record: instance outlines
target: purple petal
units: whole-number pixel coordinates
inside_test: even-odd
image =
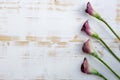
[[[88,14],[93,16],[95,11],[94,10],[92,7],[90,2],[88,2],[87,5],[87,9],[85,10]]]
[[[89,38],[83,45],[82,49],[83,51],[84,52],[88,54],[91,54],[91,50],[92,52],[91,48],[92,50],[90,40]]]
[[[87,59],[88,58],[84,58],[84,60],[81,66],[81,70],[84,74],[85,73],[89,74],[89,65]]]
[[[91,31],[90,33],[91,30],[88,20],[83,24],[81,31],[84,31],[87,35],[91,35]]]

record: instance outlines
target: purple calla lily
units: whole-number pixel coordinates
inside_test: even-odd
[[[88,20],[83,24],[83,25],[81,29],[81,31],[83,31],[88,35],[93,37],[98,38],[98,34],[90,27]]]
[[[85,12],[94,17],[98,18],[100,21],[102,19],[100,15],[94,10],[90,2],[87,3],[87,7],[85,11]]]
[[[84,58],[84,60],[81,66],[81,71],[86,74],[93,74],[101,77],[105,80],[107,80],[104,76],[95,69],[90,66],[88,62],[87,58]]]
[[[89,39],[83,44],[82,48],[83,52],[85,52],[87,54],[93,55],[97,57],[98,56],[93,48],[92,44],[91,43],[90,39]]]
[[[91,73],[89,69],[89,65],[87,59],[88,58],[84,58],[84,60],[81,66],[81,71],[84,73],[90,74]]]
[[[89,25],[88,20],[83,24],[82,30],[81,28],[81,31],[85,31],[87,33],[85,34],[92,35],[91,29]]]
[[[91,54],[93,51],[92,46],[89,38],[83,45],[82,49],[83,51],[84,52],[88,54]]]
[[[89,13],[87,14],[94,16],[95,12],[90,3],[89,1],[87,4],[87,7],[85,11],[87,12],[85,13]]]

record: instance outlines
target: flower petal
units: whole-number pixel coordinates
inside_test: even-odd
[[[83,51],[84,52],[88,54],[91,54],[92,52],[92,48],[91,43],[89,38],[83,45],[82,49]]]
[[[87,9],[85,11],[90,15],[94,16],[94,12],[95,12],[93,8],[92,7],[91,3],[89,1],[87,4]]]
[[[88,69],[89,65],[87,59],[88,58],[84,58],[84,60],[81,66],[81,70],[84,74],[85,73],[89,74],[89,67]]]
[[[81,31],[84,31],[87,35],[91,35],[90,29],[91,31],[88,21],[88,19],[83,25],[81,29]]]

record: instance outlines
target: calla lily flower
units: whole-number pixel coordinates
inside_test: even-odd
[[[87,9],[85,11],[90,15],[94,16],[95,12],[96,13],[92,7],[89,1],[87,4]]]
[[[90,2],[87,3],[87,7],[85,11],[85,12],[94,17],[106,24],[108,28],[112,31],[115,36],[120,40],[120,38],[117,34],[106,21],[94,10]]]
[[[101,77],[105,80],[107,80],[104,76],[95,69],[90,66],[88,62],[87,58],[84,58],[84,60],[81,66],[81,71],[86,74],[93,74]]]
[[[81,30],[81,31],[85,31],[86,33],[87,34],[91,36],[93,35],[91,34],[95,34],[91,31],[91,29],[88,23],[88,19],[83,25],[82,29]]]
[[[85,11],[85,12],[94,17],[99,18],[97,19],[102,19],[100,15],[94,10],[90,2],[87,3],[87,7]]]
[[[110,66],[105,63],[97,54],[97,53],[92,46],[92,44],[90,40],[88,39],[83,45],[82,49],[83,51],[84,52],[93,56],[106,66],[116,77],[118,77],[119,80],[120,78],[120,77],[116,72],[112,70]],[[84,61],[84,63],[82,67],[86,64],[87,65],[83,68],[82,69],[85,73],[89,73],[90,71],[90,69],[88,67],[88,62],[86,61]]]
[[[83,45],[82,49],[84,53],[85,52],[87,54],[99,56],[95,53],[95,50],[94,50],[90,40],[89,38]]]
[[[92,31],[92,28],[90,26],[88,21],[86,21],[83,25],[81,31],[83,31],[88,35],[95,38],[96,39],[102,42],[103,44],[112,55],[120,62],[120,58],[116,56],[116,55],[109,47],[99,36],[93,29]]]
[[[89,38],[86,42],[86,43],[83,44],[82,50],[87,53],[88,53],[88,54],[93,52],[92,46],[91,45],[90,40]]]
[[[97,74],[97,71],[91,68],[88,62],[87,58],[84,58],[84,60],[81,66],[81,70],[83,73],[90,74]]]
[[[89,66],[88,62],[86,58],[84,58],[84,60],[81,66],[81,70],[83,73],[87,73],[88,74],[92,73],[89,68]]]
[[[98,34],[90,27],[88,20],[83,24],[83,25],[81,29],[81,31],[83,31],[88,35],[93,37],[98,38]]]

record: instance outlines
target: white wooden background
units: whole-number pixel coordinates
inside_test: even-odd
[[[94,9],[100,13],[103,17],[112,27],[120,35],[120,0],[0,0],[0,80],[102,80],[102,78],[91,75],[84,74],[80,71],[80,67],[84,57],[88,58],[90,64],[100,72],[106,76],[110,80],[117,80],[117,78],[103,65],[97,60],[92,57],[87,55],[83,53],[81,49],[83,42],[90,38],[82,32],[80,30],[85,20],[89,19],[90,24],[99,34],[117,55],[120,57],[120,43],[106,26],[101,22],[86,14],[84,11],[86,7],[86,2],[90,1],[94,7]],[[120,75],[120,65],[108,52],[99,42],[91,38],[93,43],[94,47],[101,57],[103,59]]]

